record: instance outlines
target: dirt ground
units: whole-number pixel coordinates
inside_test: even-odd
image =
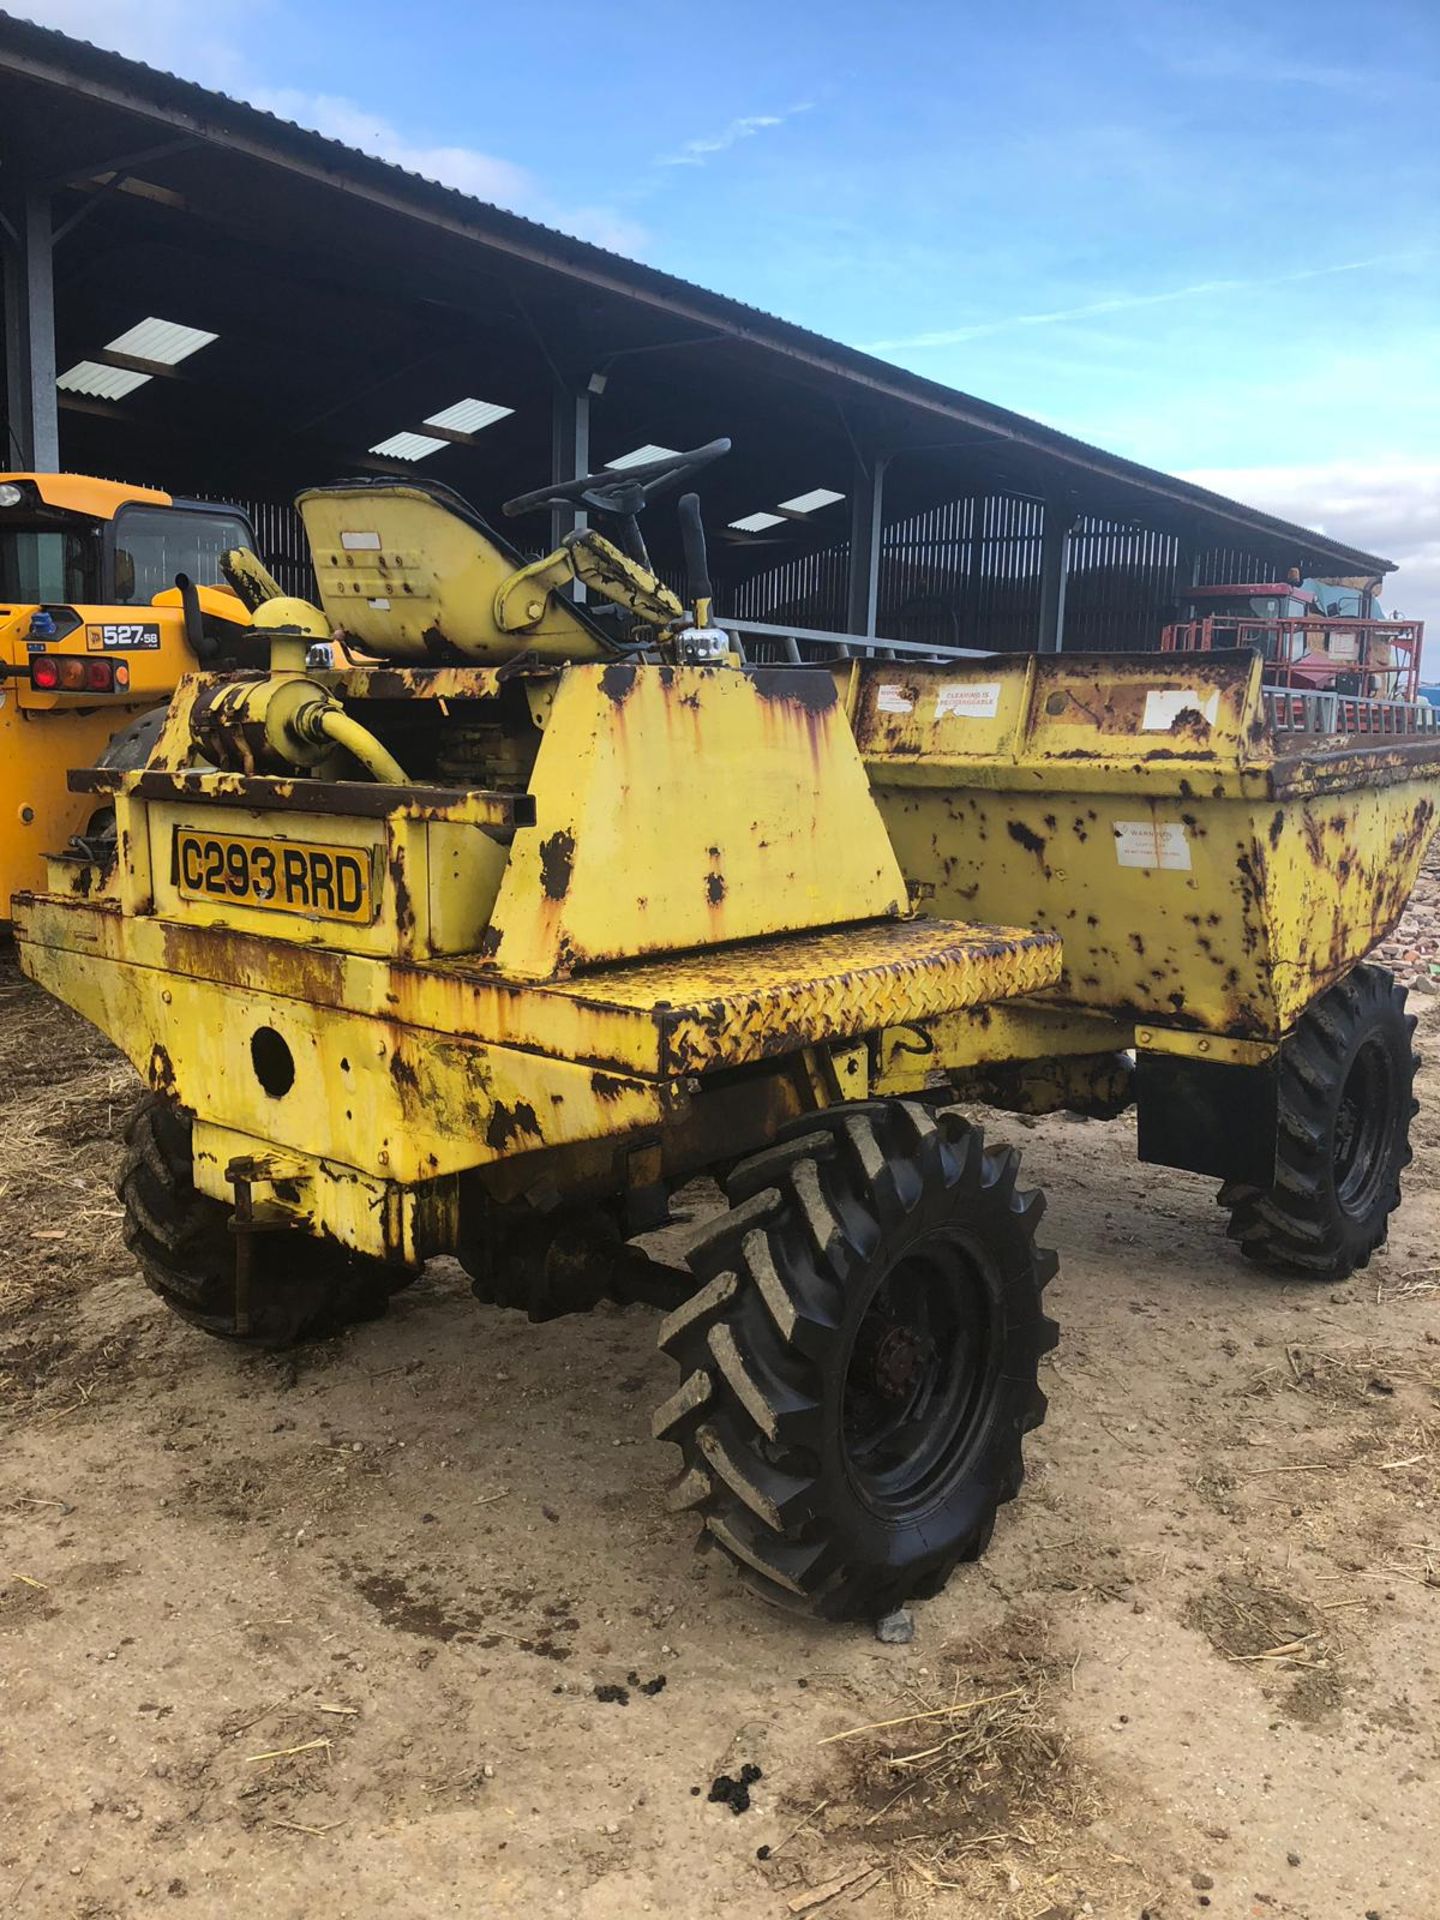
[[[673,1462],[647,1438],[650,1408],[670,1387],[642,1308],[536,1326],[472,1302],[457,1269],[436,1266],[379,1322],[293,1358],[237,1354],[174,1322],[131,1273],[110,1188],[132,1077],[115,1056],[10,970],[0,987],[0,1909],[36,1916],[373,1916],[785,1917],[832,1887],[821,1920],[956,1913],[1005,1920],[1174,1920],[1181,1915],[1430,1920],[1440,1911],[1440,1531],[1435,1467],[1440,1433],[1440,999],[1420,999],[1425,1068],[1415,1161],[1388,1253],[1343,1288],[1277,1284],[1238,1260],[1207,1182],[1136,1165],[1129,1125],[988,1118],[1051,1196],[1045,1236],[1062,1250],[1050,1419],[1029,1444],[1029,1479],[983,1562],[918,1611],[912,1645],[799,1624],[760,1605],[660,1502]],[[743,1814],[709,1792],[747,1765],[761,1769]]]

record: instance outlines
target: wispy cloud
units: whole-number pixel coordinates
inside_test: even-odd
[[[714,134],[697,136],[684,143],[677,151],[658,157],[656,164],[663,166],[703,166],[715,155],[726,151],[765,130],[778,127],[797,115],[811,110],[813,103],[805,100],[779,113],[736,117]]]
[[[865,343],[862,350],[877,353],[943,348],[1021,328],[1055,325],[1218,294],[1287,285],[1393,265],[1407,256],[1394,255],[1344,262],[1272,276],[1213,279],[1152,293],[1120,294],[1065,308],[1011,315],[958,327]]]
[[[527,167],[465,145],[429,145],[416,141],[388,120],[345,97],[251,86],[246,97],[257,106],[424,177],[622,253],[637,254],[649,241],[643,226],[604,206],[570,206],[557,201]]]
[[[638,256],[651,244],[646,229],[617,210],[601,205],[571,205],[555,196],[528,167],[464,144],[428,144],[348,97],[267,86],[252,65],[246,42],[255,15],[244,0],[211,0],[205,11],[206,32],[195,33],[193,0],[17,0],[26,18],[169,70],[182,69],[185,76],[437,182],[627,255]]]

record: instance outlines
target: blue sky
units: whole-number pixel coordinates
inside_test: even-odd
[[[189,0],[36,0],[30,16],[147,59],[1141,460],[1184,473],[1402,560],[1395,596],[1405,612],[1440,614],[1440,0],[1151,0],[984,0],[979,4],[654,0],[503,7],[450,0],[210,0],[202,15]]]

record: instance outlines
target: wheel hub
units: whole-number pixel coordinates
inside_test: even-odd
[[[926,1359],[926,1346],[911,1328],[893,1323],[878,1330],[878,1338],[869,1359],[868,1370],[875,1389],[883,1398],[902,1401],[912,1392]]]

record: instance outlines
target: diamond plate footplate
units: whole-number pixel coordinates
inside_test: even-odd
[[[696,1073],[753,1062],[820,1041],[842,1038],[1055,987],[1061,974],[1061,944],[1058,934],[918,919],[754,943],[573,980],[557,990],[583,1006],[650,1015],[660,1032],[662,1074]]]

